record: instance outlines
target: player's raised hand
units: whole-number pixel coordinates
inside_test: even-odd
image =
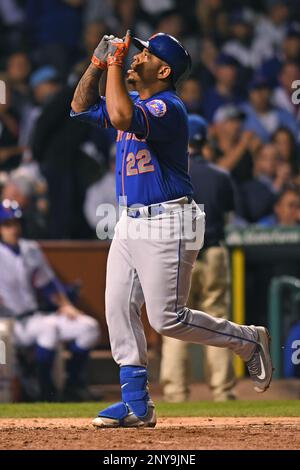
[[[109,40],[108,52],[108,56],[107,61],[108,66],[113,65],[117,65],[122,66],[129,49],[131,41],[131,34],[130,30],[127,30],[126,36],[122,39],[118,38],[116,38]]]
[[[95,50],[91,60],[94,65],[99,68],[103,70],[106,69],[107,65],[108,50],[109,42],[116,38],[112,35],[104,35]]]
[[[131,42],[131,30],[128,29],[124,38],[123,39],[127,49],[127,53],[128,52]]]

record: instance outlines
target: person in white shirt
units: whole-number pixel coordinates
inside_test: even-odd
[[[267,15],[262,15],[258,17],[255,28],[256,36],[261,39],[266,40],[272,45],[275,51],[281,49],[282,43],[284,39],[286,32],[287,24],[289,17],[289,9],[286,1],[282,0],[274,0],[270,6]]]

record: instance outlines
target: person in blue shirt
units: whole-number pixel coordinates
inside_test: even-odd
[[[264,62],[262,64],[258,69],[258,73],[266,78],[273,87],[279,86],[278,80],[281,70],[283,66],[286,62],[295,62],[300,64],[300,24],[296,22],[292,22],[288,27],[280,49],[275,55]]]
[[[221,107],[229,104],[233,104],[237,105],[243,101],[243,97],[240,92],[237,79],[239,70],[238,69],[238,62],[232,57],[223,53],[221,53],[217,59],[216,64],[216,73],[215,75],[216,81],[215,85],[207,89],[203,97],[203,105],[204,115],[207,120],[211,122],[217,110]]]
[[[204,239],[204,213],[192,199],[193,190],[188,171],[188,121],[186,109],[175,91],[176,84],[190,71],[191,63],[189,54],[175,38],[163,33],[154,34],[148,41],[132,38],[128,31],[124,39],[104,36],[95,51],[91,64],[78,84],[73,97],[71,114],[73,118],[89,122],[99,127],[113,127],[117,129],[116,182],[117,197],[123,210],[116,227],[108,258],[106,285],[106,315],[113,358],[120,367],[122,401],[101,411],[93,423],[96,427],[153,427],[156,423],[155,407],[148,391],[147,346],[140,314],[142,305],[146,304],[148,318],[151,325],[158,333],[187,341],[229,348],[241,356],[246,362],[257,391],[262,392],[268,388],[272,377],[272,364],[270,356],[268,331],[262,327],[237,325],[225,319],[217,319],[203,312],[190,309],[186,306],[189,292],[192,269]],[[137,91],[129,94],[123,74],[123,66],[131,41],[139,49],[127,73],[127,84]],[[99,79],[107,68],[106,97],[99,97]]]
[[[295,118],[292,114],[281,108],[273,106],[271,101],[272,91],[270,84],[265,77],[259,76],[255,76],[249,85],[249,103],[245,103],[242,108],[246,115],[244,126],[245,130],[254,132],[259,137],[263,143],[267,143],[271,141],[272,136],[277,130],[279,128],[283,126],[289,129],[297,141],[299,140],[299,127]]]
[[[250,180],[246,181],[239,186],[240,198],[240,206],[238,209],[238,215],[249,223],[255,223],[263,217],[269,216],[272,213],[274,204],[281,189],[283,183],[280,178],[276,178],[279,164],[278,165],[276,147],[272,144],[266,144],[259,149],[254,158],[253,165],[253,176]]]
[[[258,221],[258,225],[262,227],[268,228],[281,226],[282,227],[292,227],[299,226],[300,195],[298,185],[290,184],[285,186],[277,196],[277,199],[274,205],[273,214],[267,216],[262,218]]]

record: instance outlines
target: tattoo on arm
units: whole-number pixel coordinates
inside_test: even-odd
[[[96,103],[99,96],[99,84],[100,78],[102,74],[102,70],[97,68],[92,63],[86,71],[79,82],[76,88],[72,102],[72,106],[75,112],[79,112],[87,110],[91,106]]]

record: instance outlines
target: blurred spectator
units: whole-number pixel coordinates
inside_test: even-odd
[[[19,134],[19,121],[15,111],[12,108],[12,93],[7,83],[6,86],[6,104],[0,104],[0,172],[8,172],[17,167],[20,164],[23,148],[18,145]]]
[[[241,103],[242,99],[237,90],[237,63],[235,59],[230,56],[221,53],[217,59],[215,73],[215,78],[216,82],[214,86],[206,90],[203,100],[204,115],[209,122],[211,122],[216,111],[219,107],[228,104],[236,104]]]
[[[99,233],[99,228],[98,226],[97,234],[100,239],[112,238],[114,231],[116,221],[117,207],[117,202],[115,193],[112,189],[115,184],[115,146],[112,147],[110,158],[110,164],[109,169],[102,178],[94,183],[87,189],[84,204],[84,214],[89,225],[95,233],[98,224],[100,220],[99,213],[97,216],[97,209],[101,204],[110,205],[112,210],[111,217],[106,212],[105,217],[108,215],[109,219],[108,226],[105,226],[105,232],[104,230]]]
[[[103,170],[97,159],[97,150],[90,141],[90,127],[69,119],[69,109],[73,91],[68,88],[61,88],[49,98],[43,107],[42,112],[36,123],[32,145],[34,159],[40,163],[42,172],[48,182],[50,207],[49,214],[49,238],[88,238],[92,236],[92,232],[88,226],[83,214],[83,205],[86,189],[101,176]]]
[[[272,56],[273,50],[271,45],[265,36],[263,37],[257,37],[254,33],[254,29],[255,17],[252,11],[244,9],[233,12],[230,18],[231,30],[232,39],[225,43],[223,50],[226,54],[230,55],[236,59],[240,65],[250,72],[256,69],[266,60]]]
[[[175,8],[175,3],[177,3],[173,0],[140,0],[141,5],[144,11],[149,14],[152,15],[159,15],[165,11],[168,11],[174,8]]]
[[[79,46],[79,39],[81,34],[82,14],[82,7],[86,0],[42,0],[26,0],[26,8],[27,21],[31,42],[31,46],[35,62],[40,65],[52,64],[62,75],[66,74],[70,65],[72,65],[78,56]]]
[[[300,23],[292,23],[288,28],[280,50],[278,51],[276,55],[271,58],[263,63],[259,71],[259,73],[267,79],[272,86],[278,86],[278,77],[283,64],[286,62],[297,62],[300,66]]]
[[[47,186],[45,180],[41,178],[37,181],[28,175],[16,170],[8,179],[2,190],[1,198],[17,201],[22,210],[23,215],[22,226],[25,238],[35,239],[34,238],[40,239],[47,238],[48,232],[47,218],[48,214]]]
[[[254,158],[253,177],[254,178],[242,184],[240,188],[241,200],[242,208],[239,209],[239,215],[250,223],[254,223],[263,217],[271,214],[278,194],[282,189],[291,179],[291,166],[287,163],[283,163],[284,168],[278,160],[278,156],[276,148],[274,144],[266,144],[259,150]]]
[[[216,70],[217,66],[218,50],[213,41],[207,38],[204,38],[199,41],[200,51],[200,57],[199,54],[199,50],[197,56],[193,62],[193,75],[198,78],[204,90],[212,86],[215,82]]]
[[[195,11],[201,32],[203,36],[213,38],[215,42],[219,44],[224,42],[224,40],[228,38],[229,33],[228,16],[228,11],[225,9],[223,0],[197,0],[196,5],[196,11]]]
[[[158,19],[155,28],[156,32],[163,32],[171,35],[175,37],[186,47],[190,54],[193,62],[198,55],[199,51],[199,43],[198,38],[196,32],[191,35],[187,26],[186,18],[179,9],[173,9],[162,12]]]
[[[285,110],[273,106],[271,102],[272,92],[270,85],[264,77],[255,77],[251,82],[249,86],[249,96],[250,100],[249,104],[245,104],[242,109],[246,112],[245,129],[254,132],[265,143],[269,142],[273,133],[280,127],[285,126],[292,132],[296,139],[299,138],[299,127],[294,116]]]
[[[114,36],[123,37],[125,34],[127,29],[130,29],[134,35],[139,37],[142,39],[146,39],[153,34],[153,24],[152,26],[148,23],[149,18],[142,9],[139,0],[114,0],[113,3],[113,13],[115,21],[115,25],[110,25],[114,32]]]
[[[291,131],[285,127],[279,127],[273,135],[272,140],[276,146],[277,152],[281,160],[287,162],[291,164],[294,172],[299,172],[299,157],[295,138]]]
[[[11,98],[12,106],[20,118],[26,112],[26,108],[30,101],[30,95],[29,78],[31,71],[31,65],[29,57],[27,53],[21,50],[13,53],[9,56],[7,61],[5,73],[11,89]]]
[[[33,90],[35,101],[38,105],[42,105],[46,104],[49,99],[60,89],[62,84],[59,73],[54,67],[50,66],[45,66],[35,71],[32,75],[30,80],[30,84]]]
[[[105,34],[110,34],[110,31],[105,23],[99,20],[93,20],[85,25],[85,28],[83,34],[83,45],[82,50],[83,56],[81,60],[75,64],[68,79],[68,84],[75,85],[81,77],[87,68],[89,64],[94,51],[101,39]]]
[[[212,138],[215,140],[218,153],[217,165],[229,171],[237,182],[242,182],[252,177],[252,155],[256,153],[261,144],[261,142],[253,132],[243,130],[243,125],[245,118],[244,112],[238,107],[232,105],[228,105],[220,108],[215,115],[214,121],[215,125],[212,131]]]
[[[98,20],[94,20],[86,24],[83,34],[83,42],[85,51],[85,55],[90,59],[95,49],[99,43],[104,34],[110,34],[108,28],[104,22]]]
[[[2,21],[5,25],[12,26],[16,26],[22,24],[24,20],[24,13],[18,0],[1,0],[0,7],[0,13]]]
[[[110,27],[114,28],[116,21],[115,17],[113,15],[113,4],[112,0],[85,0],[84,15],[84,20],[85,24],[87,24],[95,21],[99,21],[107,23]]]
[[[12,52],[12,50],[20,47],[25,39],[25,16],[24,11],[22,7],[22,2],[15,0],[1,0],[0,5],[0,56],[1,58],[5,57]]]
[[[171,9],[161,13],[159,17],[158,24],[157,22],[156,28],[158,32],[162,31],[175,37],[179,40],[181,40],[184,32],[185,27],[184,18],[181,16],[179,11],[175,9]]]
[[[274,0],[269,7],[266,15],[261,15],[258,19],[256,26],[256,35],[263,40],[265,40],[273,46],[274,50],[279,50],[285,37],[287,24],[289,17],[289,9],[286,0]]]
[[[187,109],[188,113],[193,113],[202,114],[202,91],[201,86],[198,80],[192,76],[182,82],[178,91],[180,97],[184,103]]]
[[[28,204],[29,199],[32,197],[34,191],[33,186],[33,182],[28,178],[22,178],[10,176],[7,181],[2,190],[1,197],[3,199],[8,199],[17,201],[17,202],[23,210]]]
[[[0,13],[2,21],[5,25],[14,26],[22,24],[24,20],[24,13],[18,0],[1,0],[0,7]]]
[[[283,52],[285,57],[285,61],[296,61],[300,62],[300,23],[296,22],[292,22],[294,23],[291,23],[287,31],[286,37],[283,46]]]
[[[283,65],[279,75],[279,86],[275,89],[273,93],[272,100],[273,105],[286,110],[297,119],[300,126],[300,104],[294,104],[292,100],[292,94],[294,93],[294,89],[292,87],[293,82],[300,79],[300,63],[294,62],[287,62],[283,64]]]
[[[43,108],[51,98],[54,95],[60,90],[62,86],[61,79],[56,69],[51,66],[45,66],[40,68],[33,73],[30,78],[30,84],[34,100],[32,104],[28,108],[21,122],[20,141],[23,145],[29,146],[31,145],[32,137],[36,122],[41,113]]]
[[[265,218],[260,221],[260,225],[266,227],[280,226],[291,227],[299,225],[300,217],[300,198],[299,187],[294,185],[290,185],[283,189],[279,195],[276,203],[274,207],[274,211],[273,215]]]
[[[293,171],[293,167],[291,163],[283,160],[277,156],[276,175],[276,177],[274,181],[274,186],[277,190],[281,190],[284,186],[288,184],[292,184],[296,176]]]

